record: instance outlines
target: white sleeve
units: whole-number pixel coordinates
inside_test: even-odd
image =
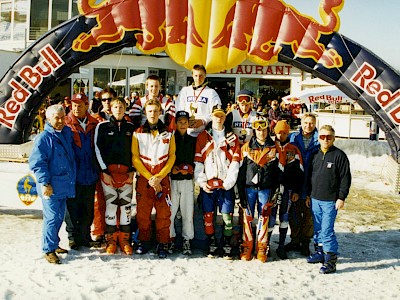
[[[228,169],[227,176],[223,182],[223,186],[225,190],[229,190],[232,188],[233,188],[236,183],[238,176],[239,171],[240,163],[236,161],[232,161]]]
[[[102,157],[101,152],[98,146],[98,135],[99,127],[100,127],[102,123],[97,124],[97,125],[95,129],[94,140],[95,150],[95,154],[101,170],[103,170],[107,169],[107,167]]]
[[[196,183],[203,189],[207,181],[206,176],[204,170],[204,164],[199,162],[195,162],[194,176],[195,182]]]
[[[175,106],[176,112],[179,111],[185,110],[186,92],[186,87],[183,87],[180,92],[176,101]]]

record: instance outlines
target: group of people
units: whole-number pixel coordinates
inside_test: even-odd
[[[146,82],[147,95],[136,100],[128,111],[125,100],[117,98],[112,89],[104,89],[100,95],[102,105],[95,114],[89,112],[88,98],[83,94],[73,94],[71,110],[67,115],[61,104],[47,107],[44,132],[37,137],[29,162],[37,180],[38,191],[43,201],[43,251],[49,263],[61,263],[57,254],[68,252],[59,246],[59,231],[65,215],[70,248],[77,250],[81,247],[100,247],[104,235],[105,251],[110,254],[116,253],[118,246],[126,255],[146,253],[152,249],[152,212],[155,208],[155,251],[160,258],[165,258],[173,251],[176,234],[174,221],[178,211],[182,217],[183,254],[192,255],[191,241],[194,237],[194,222],[195,186],[200,190],[197,200],[202,209],[208,256],[213,256],[266,262],[270,252],[270,242],[273,229],[279,217],[279,243],[275,253],[282,259],[288,259],[287,251],[299,251],[306,256],[309,263],[322,263],[321,273],[335,272],[338,249],[334,226],[337,210],[343,207],[351,182],[349,162],[345,154],[334,146],[335,134],[333,127],[325,125],[316,130],[316,116],[310,113],[303,114],[300,131],[290,133],[290,125],[284,120],[279,120],[272,130],[267,116],[252,109],[253,93],[243,89],[237,96],[237,108],[228,113],[223,109],[218,94],[206,84],[206,69],[200,64],[192,68],[193,84],[182,89],[175,101],[160,94],[160,79],[150,75]],[[243,230],[239,242],[233,235],[233,225],[238,225]],[[233,218],[236,201],[239,205],[239,222],[235,224]],[[285,245],[289,225],[291,230],[291,242]],[[313,237],[315,252],[311,253],[308,246]],[[222,220],[221,230],[216,230],[218,225],[217,218]]]

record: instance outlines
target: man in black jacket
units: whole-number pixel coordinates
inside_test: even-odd
[[[319,133],[320,150],[314,154],[310,159],[307,182],[307,194],[306,205],[309,206],[311,196],[311,206],[314,225],[314,239],[315,253],[311,254],[307,259],[307,263],[323,263],[319,272],[322,274],[332,273],[336,271],[336,265],[338,249],[338,244],[334,229],[334,225],[338,210],[344,208],[344,201],[348,195],[351,183],[351,176],[349,160],[344,152],[333,145],[335,140],[335,132],[331,125],[325,125],[320,128]]]

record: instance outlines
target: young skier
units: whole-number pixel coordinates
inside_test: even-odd
[[[289,124],[283,120],[279,120],[274,128],[275,134],[275,142],[276,148],[279,154],[279,167],[283,171],[280,182],[281,183],[279,193],[281,193],[281,202],[272,208],[272,212],[269,221],[269,242],[273,231],[278,211],[279,209],[279,245],[276,251],[279,258],[284,259],[288,259],[284,246],[289,224],[289,209],[292,202],[296,202],[299,198],[304,179],[304,174],[300,150],[294,145],[289,143],[288,137],[290,128]]]

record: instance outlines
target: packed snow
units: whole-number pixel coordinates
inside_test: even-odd
[[[400,290],[400,230],[399,195],[395,195],[384,179],[385,170],[390,152],[386,143],[354,140],[337,140],[335,144],[349,155],[353,176],[353,184],[344,209],[339,212],[336,228],[340,249],[340,254],[336,273],[324,275],[318,273],[320,265],[307,264],[306,259],[298,253],[289,252],[289,260],[280,260],[276,255],[277,227],[271,241],[272,257],[264,264],[256,260],[248,262],[218,258],[211,259],[204,256],[202,251],[198,249],[189,257],[176,253],[163,260],[151,253],[141,256],[136,255],[128,256],[119,252],[115,255],[106,255],[103,250],[84,248],[78,252],[73,250],[61,256],[62,265],[49,264],[43,257],[41,250],[41,232],[42,216],[40,210],[24,210],[0,206],[0,231],[3,235],[0,250],[0,298],[5,299],[182,299],[367,299],[398,299]],[[68,240],[64,226],[60,232],[61,246],[68,249]]]

